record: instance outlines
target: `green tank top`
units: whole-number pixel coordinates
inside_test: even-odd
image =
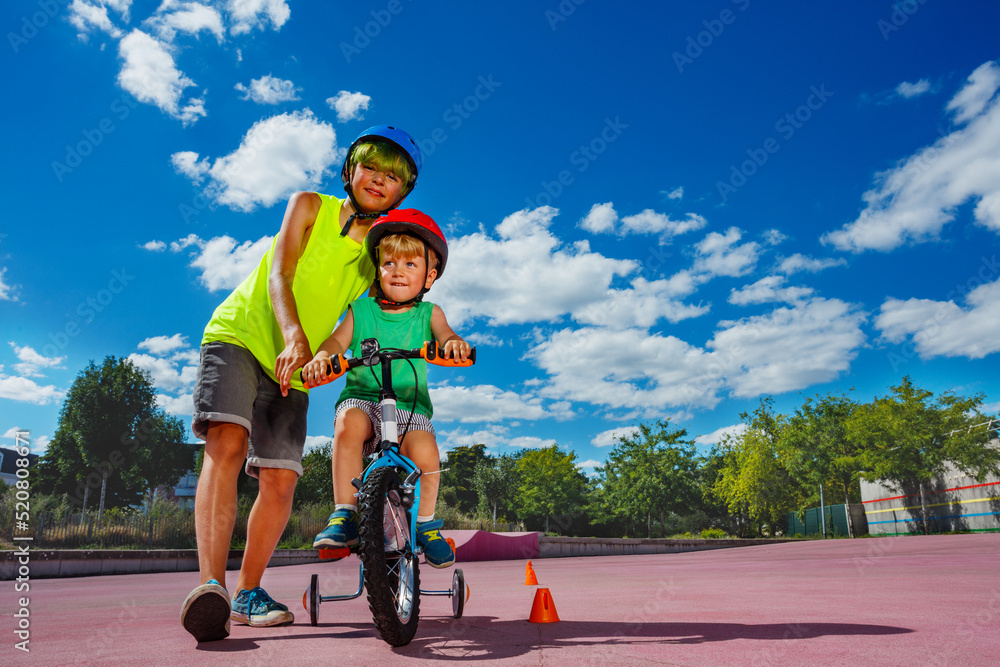
[[[313,353],[332,332],[348,304],[366,292],[374,280],[375,271],[364,246],[341,234],[339,218],[343,200],[320,193],[322,201],[305,248],[298,262],[292,287],[299,319]],[[275,380],[274,367],[277,356],[285,349],[285,343],[273,310],[268,288],[268,282],[275,246],[275,241],[255,269],[215,311],[204,332],[202,344],[218,341],[239,345],[252,353],[266,373]],[[307,391],[297,376],[293,376],[292,388]]]
[[[407,311],[400,313],[391,313],[383,311],[372,297],[355,300],[350,306],[354,318],[353,335],[350,347],[353,356],[362,357],[361,342],[367,338],[377,338],[380,348],[390,347],[408,349],[421,347],[425,341],[432,340],[431,319],[434,304],[420,301]],[[433,410],[427,388],[427,362],[422,359],[411,360],[416,371],[416,377],[407,360],[392,361],[393,387],[397,397],[397,408],[415,412],[432,418]],[[373,375],[371,368],[357,367],[348,373],[345,387],[338,400],[338,405],[348,399],[358,399],[378,403],[381,377],[380,369],[376,368]],[[416,406],[414,409],[414,395],[416,395]]]

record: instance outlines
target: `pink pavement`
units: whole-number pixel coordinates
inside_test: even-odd
[[[357,589],[357,560],[273,568],[265,576],[264,587],[297,614],[293,626],[257,629],[234,624],[230,639],[198,645],[178,624],[182,599],[198,582],[195,572],[37,580],[30,587],[31,655],[14,650],[14,635],[7,629],[0,650],[0,663],[44,665],[87,664],[143,665],[336,663],[361,665],[418,663],[430,658],[490,665],[596,665],[631,664],[712,665],[997,665],[1000,660],[1000,534],[968,535],[817,541],[670,554],[532,560],[540,587],[548,588],[561,621],[537,625],[527,621],[536,587],[524,585],[525,560],[460,562],[472,591],[462,619],[452,619],[449,598],[423,597],[418,632],[411,645],[393,650],[377,636],[364,598],[320,605],[318,627],[312,627],[300,601],[312,573],[319,573],[320,593],[330,595]],[[423,589],[444,589],[450,585],[452,571],[421,567]]]

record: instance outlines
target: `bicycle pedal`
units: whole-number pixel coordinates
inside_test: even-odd
[[[319,548],[319,558],[322,560],[339,560],[349,556],[352,550],[348,547],[343,547],[339,548]]]

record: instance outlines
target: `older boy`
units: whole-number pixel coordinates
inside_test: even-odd
[[[414,186],[422,162],[418,147],[407,133],[389,126],[376,126],[359,135],[348,151],[341,173],[348,199],[308,192],[292,195],[279,232],[267,253],[249,277],[217,308],[204,333],[194,403],[193,431],[207,443],[196,498],[195,515],[201,582],[186,598],[181,611],[182,625],[200,642],[228,637],[230,619],[252,625],[291,624],[294,615],[260,588],[261,577],[288,520],[297,479],[302,472],[301,459],[306,432],[307,390],[292,374],[312,358],[314,347],[328,335],[348,303],[369,288],[375,271],[362,245],[373,219],[399,205]],[[236,483],[244,461],[247,473],[260,479],[259,492],[249,518],[247,544],[233,600],[225,588],[226,567],[237,507]]]

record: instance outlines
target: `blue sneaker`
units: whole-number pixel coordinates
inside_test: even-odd
[[[331,514],[326,528],[317,535],[313,544],[313,548],[340,548],[353,546],[359,544],[358,519],[357,513],[348,509],[338,509]]]
[[[455,563],[455,554],[448,542],[441,536],[439,532],[443,525],[443,520],[436,520],[417,524],[417,543],[423,550],[426,562],[434,568],[447,568]]]
[[[250,590],[242,589],[238,591],[232,602],[231,620],[254,626],[271,626],[289,624],[294,621],[294,616],[286,606],[273,600],[260,586]]]
[[[216,580],[212,579],[196,588],[187,596],[182,606],[181,615],[182,626],[200,642],[214,641],[226,638],[230,633],[230,622],[231,606],[228,592]]]

